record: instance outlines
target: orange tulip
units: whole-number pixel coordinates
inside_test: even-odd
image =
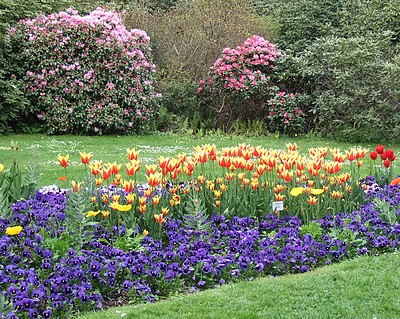
[[[145,213],[147,210],[147,206],[145,205],[140,205],[139,208],[139,212],[141,213]]]
[[[275,186],[274,189],[274,193],[278,193],[285,190],[286,188],[286,186],[279,184]]]
[[[242,180],[242,184],[245,186],[249,185],[250,181],[250,179],[244,178]]]
[[[159,185],[161,183],[162,175],[159,173],[150,173],[149,176],[146,176],[148,183],[151,187],[155,187]]]
[[[162,207],[161,209],[161,213],[164,217],[165,216],[169,213],[169,208],[166,208]]]
[[[282,173],[280,177],[286,181],[286,182],[290,182],[292,180],[293,176],[293,171],[286,171],[282,172]]]
[[[63,155],[58,155],[58,157],[57,158],[61,166],[65,168],[68,167],[69,163],[69,155],[61,156]]]
[[[111,168],[112,172],[113,175],[118,174],[121,168],[121,164],[118,164],[115,162],[111,163],[106,164],[109,165],[107,166]]]
[[[144,191],[144,196],[148,198],[150,198],[153,192],[153,188],[151,187],[150,187]]]
[[[105,219],[109,217],[110,213],[110,211],[101,211],[102,217]]]
[[[133,160],[131,162],[127,163],[125,163],[126,171],[128,176],[132,176],[139,170],[141,165],[141,161]]]
[[[129,181],[124,180],[122,183],[123,188],[124,188],[127,193],[131,193],[133,191],[134,187],[134,182],[133,180],[129,180]]]
[[[175,204],[180,204],[181,202],[181,197],[179,195],[175,194],[176,195],[173,195],[172,199],[174,200]]]
[[[147,198],[145,197],[139,197],[139,205],[143,206],[144,205],[146,204]]]
[[[254,169],[255,163],[254,161],[247,161],[246,163],[246,167],[245,169],[249,171],[252,171]]]
[[[253,157],[253,151],[249,150],[245,150],[244,152],[243,150],[242,157],[247,161]]]
[[[333,191],[332,190],[331,195],[334,199],[342,199],[344,195],[343,192],[339,191]]]
[[[93,154],[84,152],[80,152],[80,154],[81,162],[86,165],[87,165],[93,156]]]
[[[99,170],[100,170],[103,164],[102,161],[94,161],[96,162],[92,162],[89,166],[89,167],[91,170],[92,175],[96,175],[95,176],[99,174]]]
[[[163,214],[154,214],[154,217],[157,223],[158,222],[161,226],[165,221]]]
[[[285,144],[288,150],[293,152],[297,150],[297,144],[295,143],[291,144],[293,143],[288,143],[286,144]]]
[[[317,203],[317,197],[313,196],[310,196],[308,199],[308,204],[312,205],[316,205]]]
[[[203,184],[204,183],[206,179],[205,176],[201,175],[197,177],[198,182],[201,184]]]
[[[134,194],[130,193],[126,195],[125,198],[128,204],[132,204],[135,200],[136,196],[136,194]]]
[[[356,159],[357,153],[355,150],[350,150],[352,151],[346,151],[346,157],[347,157],[349,161],[354,161]]]
[[[122,197],[118,194],[114,194],[111,196],[111,200],[114,202],[119,202],[120,201],[120,197]]]
[[[146,168],[146,172],[148,175],[153,174],[155,173],[157,169],[157,165],[155,164],[150,165],[146,164],[145,166]]]
[[[164,167],[165,169],[167,165],[170,160],[170,158],[159,157],[158,159],[159,165],[162,170],[164,170]]]
[[[391,182],[390,185],[395,186],[400,184],[400,177],[398,177],[394,178]]]
[[[128,158],[130,161],[134,160],[138,160],[139,155],[140,151],[136,151],[134,147],[133,149],[128,149],[127,152]]]
[[[152,201],[153,205],[158,205],[160,201],[160,198],[162,197],[158,196],[154,196],[153,198],[152,196]]]
[[[227,156],[220,156],[222,157],[217,157],[218,164],[222,167],[229,168],[231,164],[231,158]]]
[[[122,180],[122,175],[120,174],[116,174],[113,182],[111,183],[114,185],[119,186],[121,184]]]
[[[191,157],[191,158],[188,159],[187,164],[187,168],[191,171],[193,171],[195,169],[197,162],[197,160]]]
[[[198,153],[198,162],[202,163],[206,163],[207,161],[208,155],[206,151],[202,151],[201,153]]]
[[[258,188],[259,186],[259,180],[257,178],[253,178],[251,181],[251,186],[252,190],[254,190]]]
[[[107,180],[109,177],[110,179],[110,177],[112,173],[112,169],[110,167],[106,169],[101,169],[99,172],[103,179],[103,180]]]
[[[72,191],[74,192],[78,192],[82,185],[82,182],[78,182],[78,183],[73,180],[70,182],[72,186]]]

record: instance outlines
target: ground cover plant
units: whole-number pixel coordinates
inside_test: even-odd
[[[31,199],[13,203],[11,218],[1,218],[1,288],[4,293],[1,312],[12,318],[37,317],[61,317],[117,303],[154,301],[174,293],[200,290],[259,276],[306,272],[317,267],[360,255],[395,251],[399,245],[399,181],[388,176],[395,160],[395,152],[379,144],[371,153],[361,147],[344,153],[334,149],[329,152],[338,162],[373,161],[377,179],[371,176],[352,183],[351,178],[358,179],[356,163],[341,185],[340,170],[336,171],[324,186],[322,175],[328,176],[330,168],[335,170],[334,161],[317,157],[326,151],[322,148],[310,149],[305,168],[307,179],[295,181],[295,167],[302,157],[293,143],[287,145],[287,149],[276,152],[244,144],[219,150],[212,145],[199,146],[191,155],[158,159],[158,165],[146,165],[147,185],[137,184],[134,175],[141,165],[139,151],[129,148],[126,153],[128,160],[122,169],[122,164],[101,162],[92,158],[92,154],[81,152],[82,169],[86,171],[87,177],[84,181],[71,181],[71,188],[47,187],[39,189]],[[250,205],[234,211],[218,209],[230,198],[222,198],[230,192],[235,193],[234,200],[246,197],[246,192],[263,190],[264,194],[253,194],[248,200],[271,196],[278,204],[285,197],[282,212],[277,204],[263,214]],[[345,196],[346,192],[359,199],[354,187],[362,190],[358,205],[354,208],[343,206],[330,207],[335,194],[343,193],[339,203],[351,204],[353,199]],[[307,216],[301,213],[302,204],[312,210],[315,201],[329,204],[314,215]],[[254,182],[264,174],[257,170],[275,158],[276,162],[265,181]],[[58,158],[61,172],[68,174],[69,156],[60,154]],[[225,171],[216,170],[217,166],[227,166]],[[314,177],[313,170],[321,170]],[[323,174],[323,164],[328,171]]]

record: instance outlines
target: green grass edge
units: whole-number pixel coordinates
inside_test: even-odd
[[[273,278],[269,277],[259,278],[252,281],[243,281],[213,289],[192,294],[175,296],[161,302],[112,308],[105,311],[87,313],[78,319],[104,319],[119,318],[130,319],[134,318],[195,319],[215,318],[222,319],[293,318],[350,319],[381,319],[400,318],[400,256],[398,252],[376,256],[364,256],[317,269],[311,272],[303,274],[292,274]]]

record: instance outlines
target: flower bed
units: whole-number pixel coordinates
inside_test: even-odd
[[[187,181],[179,186],[165,182],[160,178],[161,187],[133,185],[130,193],[124,186],[124,181],[120,185],[110,184],[96,189],[74,182],[71,190],[49,187],[38,190],[33,198],[12,204],[12,218],[0,220],[0,292],[0,313],[7,318],[69,318],[73,313],[131,302],[154,301],[177,292],[190,292],[244,279],[310,271],[314,268],[363,254],[377,254],[397,250],[400,245],[400,185],[395,179],[391,184],[379,185],[372,176],[360,181],[363,199],[358,209],[345,213],[339,212],[305,221],[293,214],[250,214],[246,216],[230,216],[229,212],[207,213],[201,196],[186,198],[188,211],[179,218],[170,213],[179,205],[177,196],[183,195],[189,184],[194,190],[193,194],[201,194],[202,190],[198,183]],[[155,227],[149,233],[140,222],[134,222],[135,213],[141,213],[140,218],[159,227],[159,233]],[[294,187],[288,187],[286,196],[297,197],[287,193],[294,192],[301,196],[306,188],[299,184],[293,192]],[[170,207],[160,207],[153,200],[158,197],[170,203]],[[124,202],[129,193],[136,195],[131,203]],[[101,209],[95,211],[92,205],[100,205],[97,200],[102,198]],[[152,184],[151,174],[158,174],[154,172],[147,175]],[[156,208],[162,211],[158,214],[153,214]],[[202,189],[215,195],[209,188]],[[148,203],[145,211],[139,209]],[[103,210],[108,205],[108,211]]]

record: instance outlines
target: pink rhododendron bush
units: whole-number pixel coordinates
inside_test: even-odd
[[[143,30],[128,30],[124,27],[119,13],[98,8],[86,16],[80,16],[76,10],[68,9],[67,11],[20,21],[17,26],[8,32],[18,69],[15,75],[19,84],[31,102],[29,112],[41,120],[49,134],[72,133],[88,134],[135,133],[145,129],[158,110],[158,96],[153,87],[155,67],[151,59],[150,38]]]
[[[209,77],[205,80],[200,81],[197,94],[203,104],[216,113],[217,125],[225,128],[231,126],[234,121],[259,120],[265,123],[269,131],[274,132],[278,131],[290,135],[301,132],[304,127],[304,113],[300,108],[307,96],[300,95],[294,87],[289,93],[279,82],[279,77],[275,69],[279,60],[284,56],[272,43],[258,35],[254,35],[235,48],[225,48],[220,56],[210,68]]]

